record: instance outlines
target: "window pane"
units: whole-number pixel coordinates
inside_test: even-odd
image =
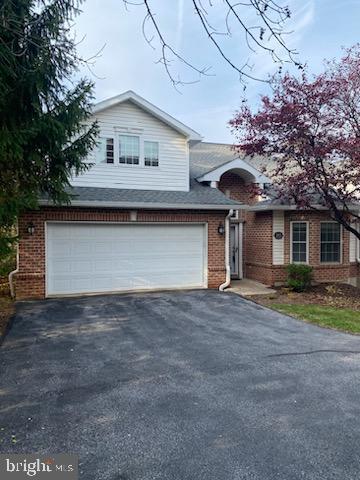
[[[332,222],[326,223],[321,223],[321,252],[320,256],[321,262],[334,263],[340,262],[341,258],[341,229],[340,224]]]
[[[292,262],[297,263],[306,263],[307,259],[307,223],[303,222],[292,222]]]
[[[109,163],[114,163],[114,142],[113,138],[107,138],[106,141],[106,162]]]
[[[134,136],[120,135],[119,140],[119,163],[126,164],[130,164],[139,165],[139,154],[140,150],[139,141],[139,137]]]
[[[293,226],[293,240],[295,241],[299,241],[306,242],[306,231],[307,225],[304,223],[294,223]]]
[[[145,141],[144,144],[144,162],[145,166],[158,166],[159,164],[158,160],[159,152],[158,154],[159,149],[159,145],[158,142]]]
[[[96,164],[102,163],[104,162],[109,163],[113,163],[114,161],[114,152],[113,148],[114,142],[113,138],[100,137],[99,140],[96,151],[95,152],[95,158]]]

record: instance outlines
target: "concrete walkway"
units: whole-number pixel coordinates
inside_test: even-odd
[[[243,296],[266,295],[272,294],[277,292],[276,291],[259,282],[245,278],[240,280],[232,280],[231,287],[226,290]]]

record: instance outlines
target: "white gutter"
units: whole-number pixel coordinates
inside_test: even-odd
[[[230,218],[233,214],[233,210],[231,209],[230,209],[228,214],[225,219],[225,259],[226,277],[225,282],[219,286],[219,291],[224,291],[230,284],[231,280],[230,257]]]
[[[13,299],[15,296],[15,292],[13,280],[14,275],[18,273],[19,269],[19,250],[18,241],[16,244],[16,269],[10,272],[8,276],[9,285],[10,289],[10,294]],[[17,228],[17,233],[18,231],[18,226]]]
[[[74,207],[101,208],[142,209],[182,209],[205,210],[228,210],[230,206],[233,209],[246,209],[249,207],[244,204],[196,204],[192,203],[186,204],[166,203],[132,202],[106,201],[94,201],[72,200],[69,205],[64,205],[65,208]],[[38,205],[45,206],[56,206],[51,201],[45,200],[40,200]]]

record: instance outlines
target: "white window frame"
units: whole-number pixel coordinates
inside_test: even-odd
[[[290,222],[290,263],[293,264],[309,264],[309,221],[299,220],[295,220]],[[293,224],[295,224],[296,223],[302,223],[306,224],[306,261],[304,262],[297,262],[293,261]]]
[[[99,141],[97,145],[93,151],[93,157],[96,165],[106,164],[107,165],[113,165],[116,163],[115,146],[115,140],[113,136],[111,135],[99,135],[98,141],[99,139]],[[107,162],[107,141],[112,139],[113,143],[113,162]],[[98,162],[98,160],[100,156],[100,160]]]
[[[162,148],[161,142],[157,139],[149,138],[142,134],[125,131],[116,129],[113,134],[100,133],[99,138],[100,138],[105,140],[105,153],[106,155],[106,139],[113,139],[114,145],[114,163],[106,163],[106,156],[103,161],[102,161],[97,164],[104,164],[108,166],[119,166],[127,168],[142,168],[142,169],[158,171],[161,170],[161,166]],[[120,149],[120,136],[124,136],[135,137],[139,138],[139,164],[134,164],[120,163],[119,159]],[[144,146],[145,142],[150,142],[157,143],[158,147],[158,166],[145,166],[145,155]]]
[[[142,143],[143,141],[143,164],[144,168],[148,169],[149,167],[150,169],[153,168],[158,169],[160,165],[160,142],[157,140],[150,139],[146,138],[143,138]],[[157,145],[158,155],[157,162],[158,160],[158,165],[156,166],[151,165],[147,166],[145,164],[145,142],[154,143],[158,144]]]
[[[337,222],[333,220],[328,220],[330,221],[323,220],[325,221],[320,221],[319,240],[319,263],[322,265],[341,265],[343,262],[343,229],[342,225]],[[334,223],[339,225],[340,231],[340,257],[339,261],[329,262],[323,262],[321,259],[321,224],[326,224],[330,223]]]
[[[122,167],[132,168],[136,168],[144,166],[143,143],[143,139],[142,135],[132,133],[124,132],[117,132],[114,139],[116,146],[114,145],[114,151],[116,155],[114,165],[118,165]],[[135,137],[139,139],[139,164],[134,164],[120,163],[120,136]]]

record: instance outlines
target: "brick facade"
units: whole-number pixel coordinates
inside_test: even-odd
[[[286,279],[285,266],[273,265],[272,250],[272,211],[254,212],[243,210],[238,217],[243,222],[243,267],[244,277],[256,280],[267,285],[274,285],[284,283]],[[286,211],[285,216],[284,253],[284,265],[290,264],[290,221],[302,220],[309,222],[309,263],[314,269],[314,282],[329,282],[338,281],[342,282],[355,281],[360,277],[360,269],[357,263],[349,263],[349,233],[342,228],[342,262],[338,264],[321,264],[320,259],[320,221],[332,221],[326,212],[308,212]],[[234,199],[249,205],[255,204],[257,200],[241,178],[234,171],[224,173],[219,182],[219,189]]]
[[[329,282],[338,281],[355,283],[360,276],[359,264],[349,262],[349,233],[342,228],[342,262],[338,264],[321,264],[320,259],[320,222],[330,220],[326,212],[308,212],[286,211],[284,215],[284,265],[273,265],[272,250],[273,236],[273,211],[262,211],[254,212],[243,210],[235,222],[241,222],[243,226],[242,260],[244,277],[256,280],[268,285],[284,284],[286,277],[285,267],[290,261],[290,221],[309,221],[309,263],[314,269],[314,281],[319,282]],[[125,210],[72,208],[47,208],[31,211],[19,218],[19,233],[21,238],[19,246],[19,272],[16,276],[16,292],[18,298],[45,298],[45,221],[130,222],[130,212]],[[203,222],[208,224],[208,288],[216,288],[225,281],[224,238],[217,231],[219,223],[224,223],[227,212],[201,211],[154,211],[145,210],[137,212],[137,222]],[[255,204],[256,200],[241,178],[235,172],[226,172],[219,181],[219,188],[231,198],[246,204]],[[27,233],[27,226],[31,221],[35,227],[35,232],[32,236]]]
[[[272,211],[268,212],[247,212],[247,218],[245,228],[246,234],[244,240],[245,248],[247,253],[245,261],[245,277],[270,285],[284,284],[286,277],[285,266],[290,263],[290,221],[309,221],[309,264],[313,267],[314,281],[319,283],[324,282],[343,282],[356,281],[356,277],[360,277],[360,271],[357,263],[349,263],[349,232],[342,228],[342,262],[338,264],[324,264],[320,262],[320,221],[332,221],[326,212],[306,212],[286,211],[284,217],[285,226],[284,241],[284,266],[273,265],[272,260]]]
[[[16,276],[16,294],[18,299],[39,298],[45,298],[45,221],[130,222],[130,212],[124,210],[71,208],[67,208],[42,208],[36,211],[30,211],[19,219],[19,233],[20,237],[19,250],[19,272]],[[224,236],[219,235],[217,230],[220,222],[224,223],[226,212],[192,211],[182,211],[137,211],[137,222],[186,222],[207,223],[208,227],[208,288],[217,288],[225,281],[224,246]],[[34,223],[35,231],[33,235],[27,234],[27,227],[30,222]]]

